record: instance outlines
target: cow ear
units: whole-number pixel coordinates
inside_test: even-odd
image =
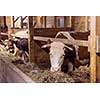
[[[53,42],[49,39],[48,38],[46,45],[41,46],[41,48],[50,48],[50,44]]]
[[[52,42],[49,38],[47,41],[47,44],[51,44]]]

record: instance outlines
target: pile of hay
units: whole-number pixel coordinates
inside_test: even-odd
[[[66,74],[59,72],[55,72],[53,73],[47,70],[43,71],[40,71],[42,72],[32,74],[30,75],[33,80],[37,82],[48,83],[74,83],[75,81],[67,74]]]
[[[69,73],[70,75],[76,83],[89,83],[90,81],[90,68],[86,66],[80,66],[79,68],[74,70],[73,72]]]
[[[90,81],[90,74],[89,76],[90,72],[88,71],[90,71],[89,67],[85,66],[81,66],[77,69],[76,69],[72,72],[68,73],[58,72],[50,72],[49,69],[48,70],[46,66],[45,70],[41,68],[44,66],[40,67],[39,67],[33,64],[28,63],[25,65],[26,64],[21,64],[23,63],[19,60],[20,61],[16,60],[11,62],[13,63],[21,70],[26,74],[33,79],[33,81],[41,83],[89,83]]]

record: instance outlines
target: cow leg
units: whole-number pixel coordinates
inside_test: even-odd
[[[29,54],[25,51],[26,56],[29,57]]]
[[[23,51],[22,54],[22,61],[25,62],[25,55]]]
[[[22,57],[21,58],[24,63],[25,64],[26,64],[28,60],[25,58],[29,58],[27,57],[28,55],[27,56],[28,52],[26,55],[26,53],[24,50],[22,53]]]
[[[70,62],[68,62],[68,72],[74,71],[73,70],[73,64]]]
[[[13,56],[17,56],[16,55],[19,50],[16,46],[17,45],[13,44],[14,48],[14,51]]]

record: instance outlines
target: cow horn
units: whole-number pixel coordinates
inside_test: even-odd
[[[72,51],[74,50],[70,47],[65,45],[65,47]]]
[[[46,45],[41,46],[41,48],[45,48],[50,47],[50,44],[46,44]]]

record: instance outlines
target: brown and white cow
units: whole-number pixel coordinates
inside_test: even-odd
[[[50,49],[50,53],[49,51],[51,66],[50,71],[54,72],[57,71],[61,71],[61,67],[63,63],[66,53],[67,53],[67,57],[69,60],[68,67],[68,71],[72,71],[73,69],[73,65],[74,61],[71,59],[74,59],[76,56],[72,54],[76,54],[72,52],[74,52],[73,48],[66,46],[63,42],[57,41],[53,41],[55,42],[51,42],[50,44],[43,45],[42,48],[46,48],[49,47]],[[69,54],[70,52],[70,56]]]
[[[67,38],[72,44],[72,46],[71,47],[67,46],[62,42],[58,41],[54,41],[50,43],[49,41],[49,44],[43,45],[42,48],[46,48],[49,47],[50,49],[50,54],[49,52],[51,65],[50,71],[54,72],[57,71],[61,71],[61,68],[64,61],[64,57],[65,58],[69,60],[67,63],[68,68],[68,72],[72,71],[73,69],[73,65],[74,67],[75,60],[78,60],[80,64],[84,64],[89,62],[89,60],[84,60],[86,59],[82,60],[81,59],[80,61],[78,52],[79,46],[78,47],[75,43],[75,39],[71,36],[69,32],[60,32],[56,35],[56,39],[58,35],[61,34],[63,34],[66,38],[67,36]]]

